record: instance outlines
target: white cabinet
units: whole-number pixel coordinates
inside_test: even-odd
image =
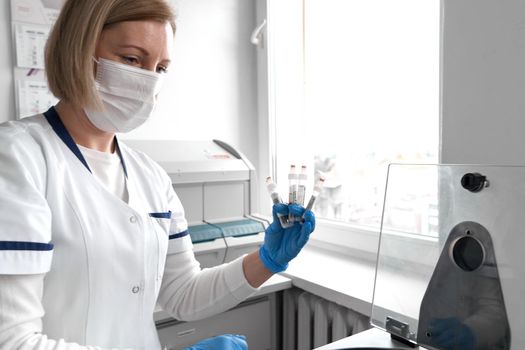
[[[264,232],[261,232],[255,235],[236,237],[233,236],[224,238],[227,248],[225,256],[225,262],[229,262],[234,260],[238,257],[252,252],[258,249],[262,244],[264,240]]]
[[[272,334],[276,330],[272,330],[271,325],[276,325],[276,320],[272,320],[275,316],[274,310],[275,306],[275,294],[256,298],[242,303],[238,306],[228,311],[212,317],[203,320],[188,322],[181,322],[174,320],[170,320],[157,322],[158,333],[162,346],[166,346],[170,350],[178,350],[192,345],[203,339],[214,336],[224,334],[241,334],[246,336],[250,350],[261,350],[274,349],[272,343],[274,342]]]
[[[282,323],[282,291],[292,287],[292,282],[289,278],[276,274],[263,284],[254,296],[231,310],[203,320],[188,322],[181,322],[173,319],[165,312],[157,309],[154,316],[156,321],[159,337],[162,345],[172,350],[182,349],[192,345],[203,339],[222,334],[241,334],[246,336],[250,350],[280,350]]]

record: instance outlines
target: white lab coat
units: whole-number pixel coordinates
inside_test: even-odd
[[[131,150],[121,143],[119,147],[126,168],[129,203],[124,202],[106,190],[93,176],[42,115],[0,125],[0,274],[46,274],[42,302],[45,314],[42,320],[42,333],[49,338],[106,348],[160,349],[153,317],[156,302],[179,319],[193,319],[205,317],[230,308],[254,292],[243,276],[241,259],[214,269],[201,271],[191,251],[192,247],[182,206],[172,187],[170,179],[161,168],[144,154]]]

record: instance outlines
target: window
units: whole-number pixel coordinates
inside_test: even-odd
[[[310,169],[323,172],[326,178],[325,187],[316,204],[316,213],[319,218],[366,230],[378,231],[380,222],[388,163],[437,163],[439,144],[439,56],[440,5],[438,0],[305,0],[296,2],[296,8],[288,7],[272,17],[273,61],[270,84],[274,94],[273,101],[275,124],[275,173],[282,192],[286,194],[287,175],[290,164],[306,164]],[[407,220],[402,224],[410,232],[428,231],[432,235],[431,228],[421,226],[421,221],[410,206],[399,208],[398,220]],[[435,203],[428,203],[428,211],[434,210]],[[413,179],[407,179],[407,186],[411,186]],[[285,10],[295,12],[284,15]]]

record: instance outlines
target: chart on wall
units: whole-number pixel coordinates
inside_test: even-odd
[[[13,71],[14,76],[17,117],[19,119],[43,112],[56,103],[57,99],[49,91],[44,69],[44,48],[52,26],[56,20],[63,4],[64,0],[11,0],[12,36],[15,57]]]

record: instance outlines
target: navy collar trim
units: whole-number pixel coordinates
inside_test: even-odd
[[[121,150],[118,139],[115,135],[115,141],[116,151],[120,158],[124,173],[126,177],[127,178],[128,178],[128,174],[126,165]]]
[[[59,115],[55,108],[52,106],[45,112],[43,114],[46,119],[51,126],[54,131],[57,135],[71,151],[86,168],[90,173],[91,171],[87,162],[73,139],[69,133],[61,120]],[[127,169],[120,148],[117,138],[115,136],[116,150],[121,160],[124,172],[126,177],[128,177]]]

